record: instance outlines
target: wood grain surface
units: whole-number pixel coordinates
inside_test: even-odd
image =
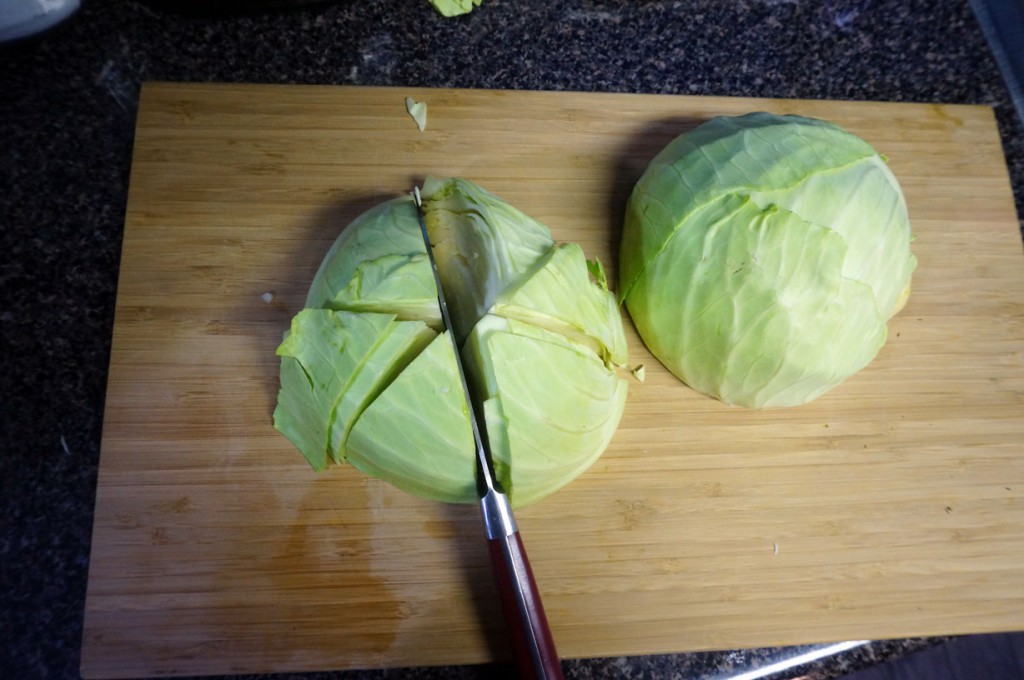
[[[352,668],[485,662],[509,653],[476,508],[419,501],[343,465],[317,475],[272,424],[279,363],[273,351],[301,303],[320,259],[341,229],[368,206],[407,191],[427,174],[466,177],[497,193],[603,260],[614,282],[619,224],[628,192],[651,157],[673,137],[714,115],[766,110],[828,118],[868,140],[887,156],[907,195],[919,263],[909,304],[890,324],[890,340],[871,366],[811,405],[759,412],[732,408],[689,390],[651,358],[626,320],[632,363],[646,365],[646,382],[633,382],[623,423],[605,456],[565,490],[517,515],[559,649],[568,658],[1024,629],[1024,258],[1008,177],[992,112],[988,107],[640,95],[150,83],[142,92],[124,234],[85,616],[82,669],[87,678]],[[422,134],[404,109],[406,95],[428,102],[428,127]]]

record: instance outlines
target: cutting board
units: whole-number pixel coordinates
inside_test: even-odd
[[[317,475],[272,424],[279,363],[273,352],[301,303],[320,259],[340,230],[370,205],[405,192],[427,174],[471,178],[549,225],[556,239],[577,241],[615,277],[619,223],[629,191],[648,161],[669,140],[714,115],[766,110],[827,118],[864,137],[887,157],[907,196],[919,263],[909,304],[891,323],[889,341],[871,366],[811,405],[760,412],[731,407],[696,393],[672,377],[649,355],[626,319],[631,365],[646,365],[646,381],[633,381],[621,427],[603,458],[564,490],[518,515],[559,650],[566,657],[592,657],[1024,629],[1024,263],[1020,233],[993,114],[989,107],[613,94],[155,83],[142,90],[124,233],[85,615],[82,671],[86,677],[225,673],[473,663],[509,657],[476,508],[420,501],[343,465]],[[405,110],[406,95],[428,103],[428,127],[421,133]]]

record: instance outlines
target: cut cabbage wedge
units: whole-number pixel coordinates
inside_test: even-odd
[[[481,386],[487,433],[490,440],[496,473],[503,486],[520,505],[529,504],[554,492],[586,470],[606,448],[618,426],[627,396],[627,383],[590,348],[541,327],[487,314],[472,331],[463,350],[464,364],[472,368],[474,380]]]
[[[391,313],[401,320],[422,320],[439,332],[443,327],[438,306],[433,276],[420,234],[416,209],[411,198],[403,197],[387,201],[368,210],[339,235],[324,258],[311,285],[305,306],[309,308],[325,308],[357,312]]]
[[[352,430],[347,442],[347,461],[363,472],[385,480],[408,493],[445,502],[471,503],[476,501],[475,450],[465,400],[461,390],[455,360],[446,333],[438,335],[362,413]]]
[[[460,345],[477,322],[492,306],[500,294],[530,275],[554,245],[548,228],[492,194],[465,180],[454,179],[444,181],[428,178],[422,192],[426,226],[429,233],[443,288],[454,293],[448,296],[447,302]]]
[[[303,309],[293,320],[289,331],[276,352],[281,358],[281,386],[274,414],[274,425],[296,445],[316,470],[325,469],[328,457],[340,463],[347,432],[361,411],[383,388],[436,334],[422,322],[399,322],[392,315],[340,312],[324,309]]]
[[[496,315],[525,322],[562,334],[568,339],[588,347],[609,365],[625,365],[627,358],[626,341],[622,325],[619,321],[621,313],[614,297],[607,289],[590,281],[590,274],[585,255],[578,244],[566,243],[551,247],[535,271],[518,285],[500,294],[490,312]]]

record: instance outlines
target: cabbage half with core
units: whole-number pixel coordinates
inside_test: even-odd
[[[618,369],[626,364],[626,345],[618,304],[604,284],[599,265],[587,261],[579,245],[554,243],[547,227],[467,180],[427,180],[422,191],[425,217],[469,380],[476,386],[498,478],[516,507],[540,500],[577,477],[605,450],[621,418],[628,388]],[[450,342],[444,334],[433,276],[411,197],[384,202],[360,216],[342,232],[323,260],[305,303],[279,348],[281,385],[273,423],[298,447],[316,471],[342,461],[415,495],[448,502],[476,501],[476,460],[468,414]]]
[[[792,406],[813,400],[869,364],[886,341],[887,321],[906,302],[916,261],[910,250],[911,231],[903,193],[883,158],[861,139],[824,120],[752,112],[744,116],[715,118],[674,140],[655,157],[634,188],[628,204],[621,245],[621,295],[647,348],[674,374],[695,389],[729,403],[751,407]]]

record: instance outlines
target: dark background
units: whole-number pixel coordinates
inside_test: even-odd
[[[568,0],[488,0],[471,15],[444,20],[423,0],[367,0],[331,3],[279,2],[277,7],[222,0],[218,3],[87,0],[73,18],[40,36],[0,47],[0,447],[0,678],[78,678],[79,651],[105,387],[134,123],[140,85],[145,80],[381,85],[593,91],[986,104],[995,108],[1019,214],[1024,212],[1024,131],[992,50],[968,0],[694,0],[683,2]],[[565,662],[568,677],[693,677],[756,665],[799,650],[746,651]],[[925,648],[955,649],[953,640],[929,639],[873,643],[804,668],[811,678],[832,678]],[[317,678],[494,677],[494,667],[320,674]],[[988,1],[1012,12],[1018,0]]]

